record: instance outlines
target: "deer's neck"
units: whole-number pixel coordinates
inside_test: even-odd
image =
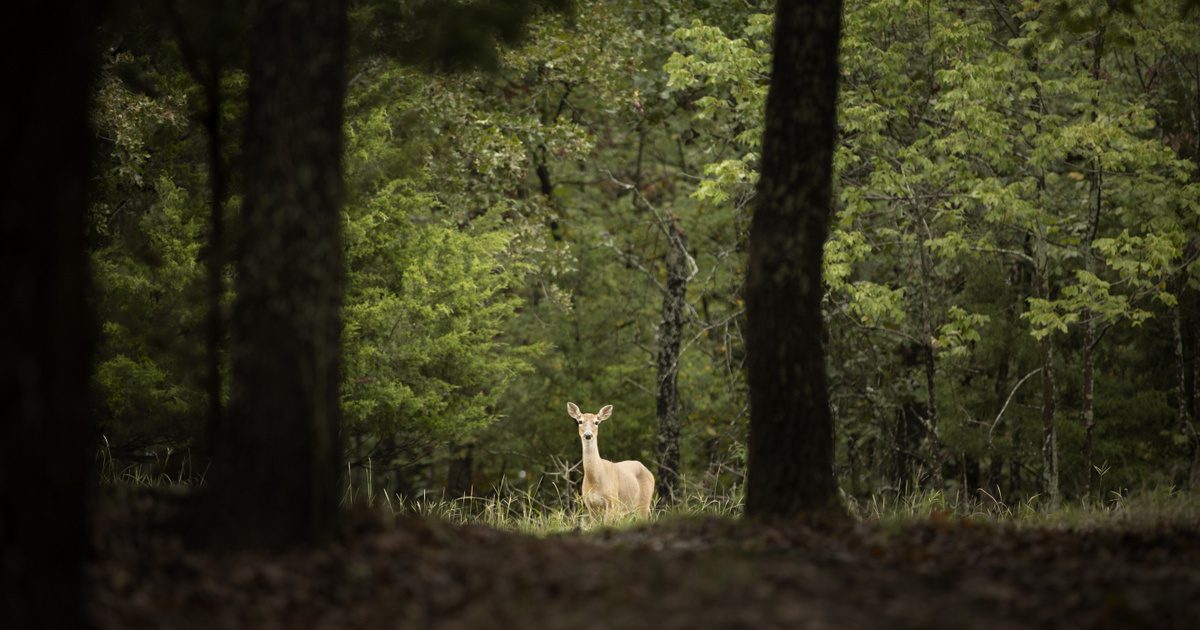
[[[601,464],[602,460],[598,451],[598,437],[591,440],[583,440],[582,451],[582,462],[585,479],[592,481],[599,480],[601,473]]]

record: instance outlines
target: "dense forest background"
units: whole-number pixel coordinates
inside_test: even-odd
[[[601,452],[609,459],[641,459],[656,473],[660,498],[738,496],[744,483],[749,412],[744,366],[744,278],[770,66],[773,2],[576,2],[571,12],[533,12],[523,40],[462,64],[440,32],[387,31],[385,4],[351,2],[345,109],[342,436],[351,485],[366,477],[400,498],[523,491],[560,504],[572,502],[581,473],[568,400],[590,411],[614,405]],[[1176,3],[849,0],[845,3],[833,224],[825,252],[824,318],[839,485],[851,497],[930,490],[1002,501],[1108,496],[1134,489],[1196,486],[1200,479],[1196,415],[1200,409],[1200,19]],[[165,8],[117,10],[100,33],[104,59],[95,92],[96,160],[87,238],[100,331],[94,357],[92,409],[103,479],[147,475],[205,484],[213,430],[229,397],[228,318],[234,295],[234,245],[240,226],[246,78],[235,9],[190,12]]]

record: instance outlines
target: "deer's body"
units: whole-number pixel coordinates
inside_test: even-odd
[[[611,462],[600,457],[598,447],[598,425],[611,414],[611,406],[603,407],[598,414],[584,414],[572,403],[568,403],[568,413],[578,421],[583,455],[582,462],[584,473],[582,488],[582,500],[593,518],[601,516],[606,524],[612,520],[635,512],[643,517],[649,517],[654,489],[654,476],[640,461]]]

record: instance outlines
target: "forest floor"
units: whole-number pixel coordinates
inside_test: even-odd
[[[105,511],[96,517],[96,557],[88,568],[92,619],[101,628],[567,628],[749,628],[772,627],[853,628],[936,627],[973,628],[1073,627],[1140,627],[1195,628],[1200,616],[1200,523],[1149,522],[1119,526],[1020,526],[959,519],[938,513],[914,522],[885,524],[851,520],[768,525],[721,519],[671,520],[619,530],[535,537],[478,526],[463,526],[416,518],[356,517],[343,541],[324,548],[277,555],[245,554],[213,555],[190,550],[170,531],[162,504],[142,499],[131,508]]]

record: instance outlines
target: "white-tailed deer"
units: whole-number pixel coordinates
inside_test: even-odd
[[[643,517],[649,517],[654,488],[654,477],[644,465],[637,461],[612,462],[601,458],[598,451],[598,425],[611,416],[612,406],[607,404],[596,414],[584,413],[572,402],[567,404],[568,414],[577,421],[582,447],[582,462],[584,474],[582,485],[582,500],[594,519],[599,512],[606,524],[611,523],[613,519],[636,511]]]

